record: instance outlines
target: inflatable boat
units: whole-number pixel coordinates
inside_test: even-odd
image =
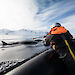
[[[66,55],[64,58],[59,58],[59,56],[55,51],[51,50],[47,50],[38,55],[29,60],[18,67],[5,74],[6,75],[75,75],[75,61],[72,59],[71,61],[70,58],[72,58],[71,55],[69,52],[70,57],[67,56],[68,58],[66,58]],[[72,43],[71,47],[73,50],[74,53],[75,51],[75,40],[74,39],[72,40],[73,44]],[[71,63],[69,62],[72,61]],[[68,59],[68,61],[66,60]]]

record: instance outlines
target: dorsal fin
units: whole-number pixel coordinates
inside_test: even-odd
[[[3,45],[8,45],[6,42],[2,41],[1,41]]]

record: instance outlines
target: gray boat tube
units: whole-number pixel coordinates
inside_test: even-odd
[[[14,69],[6,74],[4,75],[68,75],[67,72],[67,70],[65,66],[64,62],[62,62],[62,60],[58,58],[57,57],[54,51],[53,51],[47,50],[49,51],[46,51],[33,58],[20,66]]]

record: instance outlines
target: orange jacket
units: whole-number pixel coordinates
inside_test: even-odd
[[[54,38],[52,37],[56,35],[50,35],[53,34],[60,34],[65,33],[65,37],[68,39],[72,39],[73,37],[67,29],[62,26],[58,27],[56,27],[52,28],[45,38],[46,38],[45,42],[47,47],[48,45],[52,44],[53,46],[51,47],[55,50],[55,43],[56,43],[53,39],[51,42],[51,39]],[[56,45],[58,47],[61,45],[59,44]],[[59,41],[58,39],[57,41]],[[62,44],[64,44],[63,42]]]
[[[46,35],[55,34],[60,34],[68,32],[67,31],[67,29],[66,29],[62,26],[58,27],[55,27],[50,30],[50,32]],[[50,44],[54,44],[56,42],[50,42]],[[55,45],[52,46],[55,51]]]
[[[67,31],[67,29],[66,29],[62,26],[58,27],[55,27],[50,30],[50,34],[60,34],[68,32]]]

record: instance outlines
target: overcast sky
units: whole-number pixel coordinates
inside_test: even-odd
[[[23,28],[27,28],[32,29],[30,28],[34,29],[36,24],[39,22],[35,21],[34,17],[35,17],[37,11],[37,7],[35,5],[33,0],[0,0],[0,29],[5,28],[14,30]]]
[[[23,29],[21,28],[26,29],[41,30],[49,31],[51,24],[55,22],[59,22],[69,30],[72,32],[75,32],[75,0],[0,0],[0,29],[6,28],[7,29],[15,30],[18,29]]]

